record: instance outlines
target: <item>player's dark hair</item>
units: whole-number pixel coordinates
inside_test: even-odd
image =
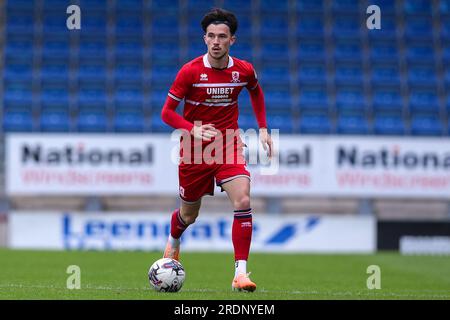
[[[207,27],[211,24],[225,24],[229,27],[231,35],[234,35],[236,31],[238,26],[238,22],[236,16],[232,13],[226,10],[219,8],[214,8],[204,16],[201,22],[202,29],[206,33]]]

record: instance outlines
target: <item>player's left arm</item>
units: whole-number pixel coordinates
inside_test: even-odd
[[[273,142],[269,133],[268,132],[265,107],[264,95],[261,87],[258,83],[255,75],[256,84],[253,85],[253,87],[247,87],[249,91],[251,103],[252,107],[258,123],[259,129],[259,138],[265,151],[266,151],[269,158],[271,158],[273,153]]]

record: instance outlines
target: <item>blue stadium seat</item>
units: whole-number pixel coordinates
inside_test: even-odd
[[[116,64],[114,71],[115,82],[117,86],[123,84],[128,85],[132,85],[141,86],[143,79],[143,69],[142,65],[138,64]]]
[[[207,48],[203,41],[202,42],[200,38],[198,38],[193,41],[189,43],[188,48],[188,59],[190,60],[198,57],[203,55],[207,52]]]
[[[92,13],[97,14],[106,14],[108,3],[103,0],[79,0],[80,5],[81,6],[79,7],[84,9],[83,14],[83,19],[87,16]]]
[[[322,14],[324,9],[324,0],[318,0],[314,1],[306,0],[299,0],[295,1],[296,5],[295,9],[298,13],[307,15],[312,14],[318,14],[316,13]]]
[[[245,131],[245,130],[252,129],[257,129],[258,127],[257,122],[254,115],[248,114],[240,114],[238,119],[238,123],[239,127],[240,128]],[[270,120],[271,119],[267,120],[270,121]]]
[[[372,75],[371,79],[374,86],[389,86],[400,87],[400,71],[397,65],[372,65]]]
[[[106,105],[107,101],[107,97],[106,93],[104,89],[82,89],[84,90],[79,90],[76,96],[78,97],[78,102],[81,106],[81,104],[87,105],[91,104],[102,105]]]
[[[27,90],[28,89],[23,89],[17,88],[19,89],[14,89],[8,90],[4,92],[3,100],[5,105],[7,106],[14,107],[20,107],[26,105],[27,105],[31,106],[33,101],[33,94],[31,88]]]
[[[304,115],[300,117],[299,126],[300,133],[311,134],[327,134],[331,133],[332,129],[332,125],[331,121],[329,117],[324,115]]]
[[[177,36],[181,30],[178,15],[176,14],[172,14],[164,13],[164,14],[152,16],[151,22],[153,37],[160,38]],[[199,33],[201,30],[199,25],[199,27]]]
[[[395,15],[388,15],[384,13],[384,7],[380,7],[382,14],[381,25],[381,29],[368,30],[368,36],[371,41],[378,41],[382,39],[386,41],[395,41],[398,33],[399,27],[399,23]],[[390,1],[392,0],[387,0]]]
[[[161,118],[160,112],[153,114],[152,115],[150,119],[151,125],[151,130],[152,132],[161,133],[169,133],[173,131],[173,127],[172,129],[170,126],[163,122],[163,121]]]
[[[5,112],[3,115],[3,130],[6,132],[31,132],[34,128],[34,124],[32,114],[29,112],[20,112],[14,111],[12,112]]]
[[[35,4],[36,4],[36,0],[7,0],[6,3],[6,9],[9,14],[9,12],[13,12],[20,11],[18,12],[27,11],[25,12],[33,11]]]
[[[78,132],[106,132],[108,129],[108,120],[106,114],[101,112],[83,111],[78,114],[76,121],[76,128]]]
[[[446,46],[442,48],[442,55],[443,63],[447,65],[449,65],[450,63],[450,46]]]
[[[52,40],[44,41],[42,47],[42,60],[45,61],[59,62],[62,63],[69,64],[70,56],[71,53],[69,39],[67,36],[65,40]]]
[[[306,63],[300,65],[300,69],[298,73],[298,80],[300,85],[319,85],[326,86],[327,81],[327,77],[326,66],[321,63]]]
[[[357,15],[351,15],[341,14],[339,15],[335,15],[332,32],[333,36],[337,39],[341,39],[358,40],[361,35],[361,27],[366,25],[360,22]]]
[[[370,57],[372,62],[377,63],[396,63],[399,58],[398,50],[395,42],[382,42],[376,43],[376,42],[371,45],[370,50]]]
[[[303,15],[298,19],[297,26],[296,35],[303,39],[307,38],[308,39],[315,39],[320,38],[324,36],[325,24],[322,15],[307,15]]]
[[[338,89],[336,93],[336,108],[340,114],[365,114],[368,108],[367,103],[366,96],[362,90],[358,88],[347,88],[343,87],[342,89]]]
[[[106,79],[106,66],[102,63],[99,64],[94,63],[90,64],[80,64],[76,71],[77,71],[77,78],[82,88],[85,83],[87,87],[91,87],[90,84],[94,84],[93,88],[94,87],[103,87]]]
[[[403,9],[406,14],[412,16],[431,15],[432,11],[432,2],[431,2],[427,0],[405,0],[403,5]]]
[[[328,114],[330,102],[327,92],[325,88],[300,88],[299,108],[302,113],[324,114]]]
[[[92,12],[88,10],[83,10],[82,15],[83,13],[82,20],[82,27],[83,33],[90,34],[94,34],[99,35],[104,34],[106,35],[108,31],[108,24],[106,11],[104,12]],[[84,8],[85,7],[79,7]]]
[[[115,91],[115,100],[116,104],[125,105],[129,104],[132,105],[141,105],[142,107],[143,101],[143,94],[141,90],[135,89],[119,89]]]
[[[450,16],[448,17],[446,17],[441,20],[441,27],[440,34],[442,41],[444,45],[450,40]]]
[[[275,14],[280,14],[287,13],[289,7],[288,0],[266,0],[263,2],[261,2],[260,7],[261,12],[266,15]]]
[[[450,0],[441,0],[439,3],[439,11],[441,15],[446,16],[450,16]]]
[[[439,114],[440,109],[438,97],[435,90],[427,90],[424,89],[420,90],[414,91],[410,93],[409,104],[410,109],[413,113],[434,114]]]
[[[172,68],[177,68],[178,64],[179,56],[178,42],[168,41],[162,41],[163,39],[160,41],[153,41],[151,49],[151,59],[153,64],[158,65],[168,66]]]
[[[172,15],[176,15],[180,9],[178,2],[179,1],[172,1],[170,2],[166,0],[152,0],[151,3],[151,12],[164,12],[172,16]]]
[[[401,115],[403,110],[403,101],[401,93],[399,90],[378,88],[373,92],[373,109],[375,113],[382,114],[394,114]]]
[[[144,5],[145,1],[143,0],[116,0],[116,13],[120,13],[135,14],[142,13],[144,9]]]
[[[278,38],[287,39],[289,32],[289,27],[287,11],[282,14],[275,14],[272,12],[268,14],[260,16],[262,22],[260,25],[260,34],[263,39],[263,44],[265,39],[269,39]]]
[[[380,135],[405,135],[406,129],[405,123],[400,116],[375,116],[373,126],[373,130],[375,134]]]
[[[337,43],[336,43],[334,51],[334,57],[336,61],[349,62],[354,62],[362,59],[362,47],[359,41],[341,41]]]
[[[139,14],[120,14],[116,17],[115,30],[115,34],[117,38],[126,38],[127,40],[131,39],[142,39],[142,35],[144,30],[143,23],[143,19],[142,12],[136,12]]]
[[[433,66],[429,67],[430,66],[416,66],[408,68],[408,82],[410,86],[415,87],[435,87],[437,84],[437,77]]]
[[[4,50],[5,58],[5,64],[7,65],[15,63],[22,64],[20,63],[30,64],[33,59],[33,41],[12,41],[8,40],[5,44]]]
[[[13,34],[18,35],[25,34],[25,35],[29,34],[33,34],[34,30],[29,27],[35,25],[35,20],[32,12],[11,12],[7,14],[7,19],[6,29],[8,34]]]
[[[421,116],[413,116],[411,119],[411,135],[430,136],[439,136],[443,134],[443,124],[441,120],[438,116],[426,116],[419,115]]]
[[[275,110],[283,112],[290,112],[292,103],[291,99],[291,95],[289,93],[289,88],[281,88],[277,90],[265,90],[265,101],[267,109],[275,111]]]
[[[232,47],[230,51],[230,55],[233,57],[237,57],[239,59],[245,60],[251,62],[253,62],[253,45],[249,42],[243,42],[240,38]]]
[[[369,0],[367,4],[367,7],[371,5],[375,5],[379,6],[382,13],[382,15],[394,15],[396,12],[396,1],[390,0]]]
[[[169,88],[168,86],[167,88],[158,90],[153,90],[151,93],[151,101],[152,107],[162,108],[168,96],[168,92]]]
[[[40,130],[43,132],[66,132],[70,131],[71,125],[71,120],[68,112],[59,111],[61,112],[44,112],[40,114]]]
[[[186,3],[186,11],[193,14],[194,15],[203,15],[214,7],[214,1],[204,0],[187,0]]]
[[[435,60],[434,48],[428,44],[423,44],[421,45],[411,45],[407,47],[406,51],[406,55],[408,62],[411,65],[426,64],[433,64],[434,66]]]
[[[279,129],[280,134],[290,134],[294,133],[294,121],[292,115],[282,114],[267,114],[267,119],[268,125],[270,129]],[[258,127],[254,127],[255,129]]]
[[[353,0],[341,0],[332,2],[331,8],[333,13],[333,14],[337,15],[342,14],[353,14],[357,15],[361,10],[360,5],[361,4]]]
[[[324,43],[322,41],[316,40],[306,40],[304,41],[300,41],[298,48],[298,60],[301,61],[314,61],[321,62],[323,63],[325,59],[325,52],[326,52]]]
[[[276,64],[279,65],[289,65],[289,47],[288,43],[284,42],[277,42],[279,43],[273,42],[264,42],[261,47],[261,58],[263,64],[268,64],[272,65]]]
[[[251,2],[246,0],[224,0],[223,5],[224,8],[228,10],[234,11],[236,15],[240,15],[247,16],[251,14],[252,6]],[[239,22],[240,22],[239,16],[237,17]]]
[[[337,122],[336,129],[339,134],[347,134],[364,135],[369,133],[369,124],[365,116],[346,116],[342,115],[338,117]]]
[[[152,69],[152,82],[154,81],[166,83],[172,83],[175,79],[177,72],[177,70],[169,66],[153,66]]]
[[[48,111],[67,111],[69,108],[69,94],[67,90],[63,88],[53,88],[49,89],[45,89],[41,90],[40,95],[40,101],[42,109]]]
[[[120,112],[115,114],[113,124],[115,132],[144,132],[145,128],[145,119],[143,115],[144,114],[122,112]]]
[[[104,38],[97,38],[93,39],[81,39],[79,46],[79,50],[78,54],[79,58],[81,64],[95,63],[100,64],[105,64],[106,58],[107,60],[106,39]]]
[[[405,25],[405,39],[408,41],[415,41],[419,40],[424,41],[433,41],[433,27],[432,22],[431,17],[408,19]]]
[[[10,64],[5,66],[4,67],[4,75],[3,75],[5,80],[28,80],[32,78],[33,74],[33,70],[31,65],[27,64]]]
[[[344,85],[363,84],[363,70],[361,65],[355,64],[354,65],[350,64],[342,64],[340,65],[336,65],[335,70],[335,80],[337,85]]]
[[[67,18],[67,15],[61,15],[61,12],[65,12],[67,7],[63,5],[62,11],[43,11],[45,14],[43,18],[43,33],[46,37],[50,37],[61,36],[57,38],[67,37],[67,33],[68,31],[66,22]]]
[[[67,82],[69,78],[69,66],[66,64],[54,63],[51,60],[52,64],[47,64],[51,61],[46,61],[41,67],[40,70],[40,76],[42,81],[46,83],[67,83]]]
[[[133,60],[133,63],[141,62],[143,57],[143,44],[141,41],[134,39],[128,39],[121,40],[116,42],[115,47],[116,60],[123,61],[128,61]]]
[[[257,72],[258,80],[264,83],[264,87],[268,86],[273,88],[274,87],[289,87],[290,77],[290,70],[288,66],[280,66],[264,65],[262,69]]]

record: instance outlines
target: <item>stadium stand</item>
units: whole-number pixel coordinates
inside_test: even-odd
[[[450,134],[449,118],[450,106],[450,1],[386,0],[337,1],[239,0],[196,1],[192,0],[165,1],[161,0],[118,0],[114,1],[92,0],[65,1],[55,0],[9,0],[4,3],[4,24],[0,29],[0,49],[2,80],[0,87],[2,132],[170,132],[170,128],[162,122],[159,115],[169,87],[180,65],[205,51],[199,21],[204,13],[214,5],[234,10],[240,20],[238,39],[230,54],[250,60],[255,66],[265,92],[269,126],[279,128],[283,134],[327,134],[446,136]],[[365,28],[365,7],[375,3],[383,8],[383,29],[371,32]],[[67,31],[65,11],[69,4],[79,4],[83,11],[82,30]],[[256,126],[247,95],[240,99],[242,109],[239,122],[243,129]],[[357,211],[354,201],[344,206],[353,212]],[[114,208],[115,200],[106,202],[106,208]]]

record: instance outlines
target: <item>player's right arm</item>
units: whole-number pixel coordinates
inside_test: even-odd
[[[187,120],[175,111],[178,106],[180,101],[184,99],[192,85],[187,65],[185,65],[179,72],[175,80],[170,89],[164,105],[161,112],[161,117],[164,122],[175,129],[183,129],[187,131],[196,138],[206,141],[210,141],[212,137],[217,134],[213,124],[209,124],[197,125]]]

